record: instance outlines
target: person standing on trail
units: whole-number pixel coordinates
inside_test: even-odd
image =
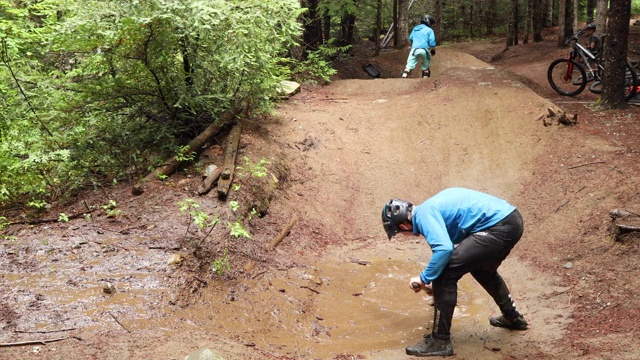
[[[406,354],[417,356],[448,356],[453,355],[450,332],[453,315],[457,300],[457,284],[464,274],[471,273],[475,280],[491,295],[503,315],[496,317],[491,317],[489,321],[492,326],[516,330],[527,330],[528,323],[517,309],[505,282],[496,270],[522,236],[523,230],[523,220],[518,210],[505,200],[478,191],[462,188],[450,188],[444,190],[417,206],[407,201],[399,199],[392,199],[382,208],[382,222],[389,240],[397,234],[424,236],[432,251],[431,259],[419,276],[410,279],[409,286],[416,293],[423,289],[432,295],[434,300],[434,310],[433,327],[431,333],[424,335],[424,339],[415,345],[406,347]]]
[[[402,74],[402,78],[407,78],[412,70],[416,67],[419,60],[421,60],[422,77],[430,77],[430,65],[431,57],[436,54],[435,48],[436,44],[435,34],[432,28],[435,23],[435,19],[430,15],[424,15],[419,25],[415,26],[409,36],[409,39],[412,43],[406,66]]]

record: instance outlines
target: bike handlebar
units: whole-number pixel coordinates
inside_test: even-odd
[[[567,37],[564,43],[565,46],[567,46],[569,45],[571,41],[578,41],[578,37],[575,33],[574,35]]]

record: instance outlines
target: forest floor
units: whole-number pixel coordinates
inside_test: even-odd
[[[130,183],[80,194],[72,203],[51,208],[42,218],[57,219],[60,214],[86,214],[64,222],[50,221],[29,225],[15,213],[3,215],[18,223],[3,230],[0,245],[0,359],[182,359],[196,349],[210,348],[226,359],[408,359],[403,348],[418,342],[431,327],[431,298],[408,290],[407,281],[426,265],[431,252],[422,238],[387,239],[380,223],[380,207],[393,196],[420,203],[445,187],[464,186],[500,196],[517,206],[525,220],[525,234],[500,269],[531,329],[516,333],[489,326],[488,317],[496,314],[496,305],[469,276],[462,279],[452,333],[456,359],[640,359],[640,268],[638,260],[640,239],[633,231],[616,239],[610,233],[614,208],[640,215],[640,106],[611,111],[594,111],[596,96],[587,92],[571,98],[556,95],[545,80],[548,63],[565,54],[551,34],[542,42],[516,46],[504,51],[503,39],[438,46],[430,78],[399,78],[409,50],[386,50],[374,58],[371,49],[359,48],[339,64],[339,74],[327,86],[307,85],[297,94],[279,104],[277,116],[244,121],[238,163],[244,176],[236,175],[234,188],[224,202],[212,192],[199,197],[200,172],[208,163],[222,164],[224,135],[202,152],[197,163],[163,181],[147,184],[143,195],[132,196]],[[210,234],[188,228],[189,216],[178,209],[184,199],[194,199],[205,213],[221,215],[221,224]],[[225,227],[241,214],[252,239],[229,237]],[[269,176],[260,179],[251,169],[262,159],[268,159]],[[361,67],[372,63],[383,75],[378,79],[369,78]],[[290,222],[291,232],[272,250],[268,246]],[[577,115],[577,124],[561,124],[558,114]],[[634,215],[615,220],[636,227]],[[210,270],[223,268],[226,259],[230,264],[222,276]],[[230,210],[230,201],[236,201],[240,209]],[[262,213],[249,213],[254,204]]]

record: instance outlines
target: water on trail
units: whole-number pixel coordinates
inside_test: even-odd
[[[428,249],[422,240],[412,241],[408,244],[383,244],[380,248],[352,252],[349,256],[333,255],[325,256],[321,263],[311,264],[307,267],[286,269],[242,282],[235,288],[221,292],[213,288],[205,289],[198,303],[157,321],[157,326],[171,332],[176,331],[176,319],[182,319],[181,325],[190,329],[223,335],[247,345],[282,352],[295,357],[315,359],[329,359],[341,354],[373,354],[392,350],[399,354],[404,354],[404,347],[420,341],[425,333],[430,332],[433,315],[432,298],[424,292],[416,293],[409,289],[409,279],[419,273],[426,264]],[[471,277],[464,277],[459,284],[458,303],[454,316],[454,334],[464,332],[467,327],[477,328],[480,320],[488,327],[487,319],[496,306]]]

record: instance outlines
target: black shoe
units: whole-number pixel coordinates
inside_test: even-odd
[[[454,354],[452,346],[450,340],[441,340],[433,338],[431,334],[425,334],[423,340],[414,346],[410,346],[405,348],[407,355],[411,355],[420,357],[433,356],[450,356]]]
[[[524,330],[528,329],[528,323],[520,313],[515,319],[509,320],[502,315],[498,317],[492,317],[489,319],[490,325],[496,327],[500,327],[507,328],[513,330]]]
[[[425,77],[430,77],[430,70],[428,69],[429,70],[422,71],[422,75],[423,79]]]

